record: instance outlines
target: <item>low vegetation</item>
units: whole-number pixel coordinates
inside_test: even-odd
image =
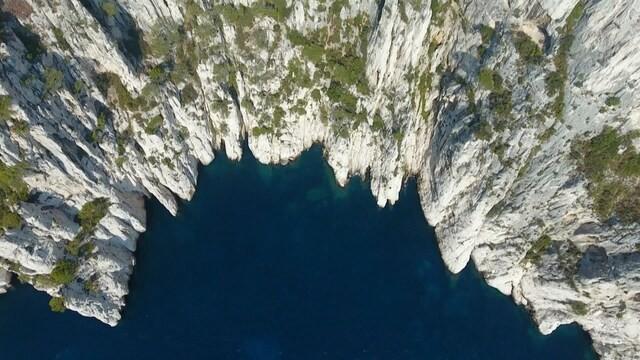
[[[503,79],[498,73],[491,69],[487,68],[482,68],[479,74],[479,81],[480,85],[488,90],[493,91],[498,91],[502,89],[502,85]]]
[[[491,140],[493,136],[493,132],[491,124],[487,121],[483,120],[477,124],[474,129],[474,134],[477,139],[485,141],[489,141]]]
[[[632,141],[640,136],[637,132],[622,134],[610,127],[605,127],[601,133],[589,139],[576,141],[572,147],[571,156],[576,160],[578,168],[588,181],[588,190],[593,200],[594,211],[602,221],[615,217],[624,223],[640,223],[640,156]]]
[[[610,107],[616,107],[620,105],[621,103],[621,99],[618,97],[614,96],[610,96],[605,100],[605,104]]]
[[[80,225],[80,230],[73,240],[66,244],[65,249],[68,255],[75,257],[82,256],[80,257],[86,256],[92,253],[95,246],[93,243],[85,241],[92,234],[99,223],[107,214],[110,203],[107,198],[98,198],[94,200],[86,203],[82,207],[77,216],[77,220]]]
[[[64,34],[62,30],[56,27],[52,27],[52,31],[56,40],[56,41],[61,49],[66,51],[70,51],[72,50],[70,45],[66,40]]]
[[[98,198],[84,204],[78,214],[78,219],[81,226],[85,231],[93,231],[103,217],[107,214],[110,203],[108,199],[104,198]]]
[[[527,261],[534,264],[538,264],[542,256],[551,245],[552,244],[552,240],[548,235],[544,234],[534,242],[530,249],[527,252],[525,256],[525,261]]]
[[[159,130],[164,122],[164,119],[162,115],[158,115],[151,117],[147,122],[144,129],[146,134],[152,135],[153,134],[157,134]]]
[[[512,92],[506,89],[502,88],[501,89],[491,92],[488,99],[490,108],[499,116],[504,117],[510,117],[513,108],[512,97]]]
[[[63,73],[59,70],[54,68],[45,68],[44,73],[44,91],[47,96],[54,93],[61,89],[63,85],[64,77]]]
[[[66,285],[70,283],[75,279],[78,266],[77,262],[72,260],[64,259],[58,261],[54,267],[49,277],[52,282],[57,285]]]
[[[116,16],[118,12],[118,7],[116,3],[112,0],[104,0],[101,5],[101,8],[107,16],[111,18]]]
[[[6,95],[0,95],[0,124],[6,122],[6,121],[11,119],[13,115],[13,112],[11,108],[12,102],[12,100],[10,96]]]
[[[582,316],[586,315],[588,312],[588,306],[584,302],[578,301],[571,301],[569,304],[572,312],[577,315]]]
[[[491,45],[495,36],[496,30],[490,26],[481,23],[479,30],[482,39],[482,43],[479,47],[478,52],[480,57],[483,57]]]
[[[66,308],[64,303],[64,299],[61,297],[52,297],[49,302],[49,306],[51,310],[51,311],[59,313],[65,312]]]
[[[145,110],[147,103],[146,99],[142,96],[134,97],[124,85],[118,75],[111,73],[102,73],[97,75],[96,82],[97,86],[104,96],[108,97],[109,93],[112,92],[115,96],[113,105],[117,105],[124,109],[131,111]]]
[[[525,63],[538,65],[542,63],[544,56],[542,50],[528,35],[523,32],[516,32],[514,35],[514,44],[518,53],[520,57]]]
[[[553,61],[556,69],[545,77],[547,95],[551,97],[555,97],[552,103],[551,108],[553,115],[559,120],[563,118],[565,105],[565,89],[568,78],[568,61],[570,50],[574,40],[574,30],[583,14],[585,6],[584,0],[579,0],[566,20],[565,26],[560,30],[559,46]]]
[[[12,166],[7,166],[0,161],[0,231],[19,228],[21,224],[21,217],[15,212],[14,208],[19,202],[27,200],[29,191],[27,185],[23,180],[24,165],[20,164]]]

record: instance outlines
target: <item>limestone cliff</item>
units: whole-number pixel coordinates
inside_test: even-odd
[[[472,259],[490,284],[528,308],[544,333],[574,320],[590,333],[597,351],[606,359],[640,358],[640,120],[638,82],[640,78],[640,1],[634,0],[457,0],[260,0],[0,0],[0,191],[4,196],[0,209],[0,287],[7,287],[9,272],[53,296],[52,309],[67,308],[115,326],[118,322],[133,268],[137,236],[145,230],[144,196],[155,196],[172,214],[177,211],[176,197],[189,200],[195,190],[198,164],[209,164],[221,148],[231,158],[240,158],[244,140],[261,163],[287,163],[313,144],[321,143],[338,182],[345,185],[351,175],[366,175],[380,207],[395,202],[406,177],[417,176],[424,215],[436,229],[442,256],[450,270],[457,273]]]

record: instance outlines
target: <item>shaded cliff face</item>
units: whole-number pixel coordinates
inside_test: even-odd
[[[575,320],[591,333],[597,351],[607,358],[632,358],[640,352],[640,267],[638,213],[639,114],[637,84],[640,65],[638,1],[516,1],[508,4],[492,1],[319,1],[65,0],[59,1],[3,0],[0,40],[0,188],[4,196],[1,211],[0,266],[53,296],[52,309],[70,309],[115,326],[119,319],[133,266],[136,237],[145,230],[144,196],[155,196],[172,214],[177,211],[176,197],[190,199],[195,189],[198,163],[211,163],[216,149],[223,149],[230,158],[239,159],[245,139],[256,158],[265,163],[285,163],[319,141],[340,185],[356,174],[367,176],[380,206],[395,202],[405,177],[417,175],[424,215],[435,226],[444,261],[453,272],[460,271],[472,257],[489,283],[528,307],[544,333]]]

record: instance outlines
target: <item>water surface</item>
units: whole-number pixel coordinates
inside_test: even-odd
[[[238,164],[221,157],[202,171],[197,192],[192,202],[183,204],[178,218],[171,217],[155,200],[148,203],[148,232],[140,239],[135,270],[122,322],[115,329],[71,312],[56,315],[48,310],[48,296],[21,284],[0,297],[0,359],[245,359],[249,360],[378,359],[400,360],[409,359],[595,359],[588,336],[576,326],[563,326],[550,336],[541,336],[524,310],[485,284],[471,265],[459,275],[448,274],[440,258],[433,233],[423,218],[414,183],[407,184],[397,205],[380,210],[363,182],[355,178],[345,190],[337,187],[317,147],[288,167],[260,166],[249,154]]]

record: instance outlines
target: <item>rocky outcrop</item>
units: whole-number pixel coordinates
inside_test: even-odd
[[[155,196],[172,214],[177,211],[176,196],[188,200],[195,191],[198,164],[208,164],[222,148],[231,159],[241,158],[244,140],[259,162],[287,163],[313,144],[321,143],[338,182],[344,185],[352,175],[366,175],[380,207],[396,202],[405,178],[416,175],[425,216],[435,226],[443,259],[451,271],[458,272],[472,259],[490,284],[528,308],[545,334],[566,323],[577,322],[590,333],[597,351],[606,359],[638,358],[640,351],[640,229],[636,222],[620,221],[620,214],[599,217],[591,183],[569,155],[577,142],[598,135],[606,125],[629,139],[637,151],[640,142],[633,132],[640,129],[638,78],[640,71],[639,1],[524,0],[505,2],[484,0],[442,1],[324,1],[66,0],[51,2],[28,0],[2,0],[0,59],[0,112],[0,160],[28,186],[29,195],[7,205],[3,212],[19,215],[20,225],[6,226],[0,239],[0,266],[64,302],[65,307],[115,326],[119,319],[133,266],[137,235],[145,230],[144,196]]]

